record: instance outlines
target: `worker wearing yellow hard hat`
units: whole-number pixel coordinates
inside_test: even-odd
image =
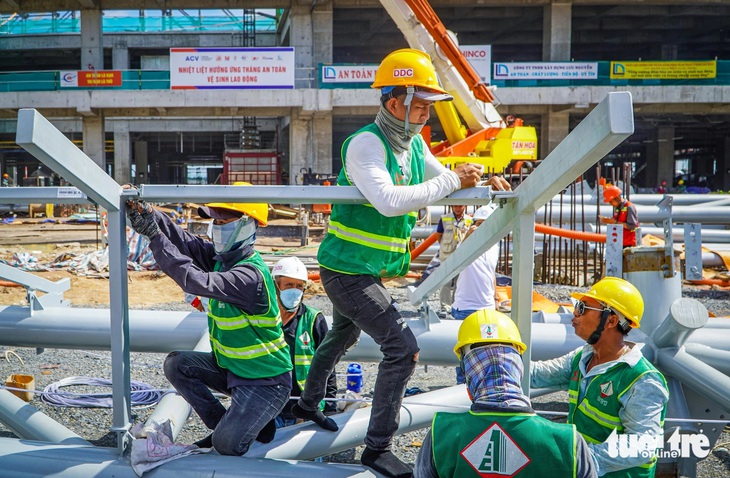
[[[208,331],[212,352],[174,351],[167,356],[164,365],[165,375],[176,390],[192,407],[212,433],[195,443],[202,448],[214,448],[219,454],[240,456],[246,453],[254,440],[266,442],[273,440],[275,430],[274,419],[278,416],[289,398],[292,366],[289,348],[284,337],[275,284],[268,267],[254,247],[257,227],[267,223],[268,205],[260,203],[211,203],[199,208],[199,215],[212,219],[209,232],[212,242],[189,233],[164,214],[140,199],[127,202],[127,214],[132,229],[149,239],[149,246],[159,267],[188,294],[208,300]],[[226,408],[213,392],[231,396],[230,404]]]
[[[627,336],[633,328],[639,328],[644,311],[644,303],[640,292],[633,284],[621,278],[606,277],[595,283],[587,292],[577,292],[570,295],[576,300],[571,324],[577,336],[586,341],[586,345],[562,357],[550,360],[534,362],[530,370],[531,386],[536,388],[555,387],[567,388],[569,400],[568,422],[575,424],[578,430],[587,440],[598,467],[599,476],[654,477],[657,457],[651,453],[616,457],[614,450],[615,434],[629,433],[659,438],[663,437],[663,426],[669,394],[664,376],[642,355],[641,346],[627,340]]]
[[[361,331],[365,331],[382,349],[385,357],[379,366],[368,430],[364,440],[366,446],[360,462],[381,474],[390,477],[411,477],[412,469],[391,452],[391,441],[398,428],[401,404],[407,384],[417,364],[419,348],[415,336],[393,304],[393,299],[382,283],[382,277],[404,276],[410,268],[410,236],[416,221],[416,211],[462,188],[474,187],[482,177],[482,167],[464,163],[452,171],[445,168],[431,152],[426,142],[419,133],[429,118],[433,101],[446,101],[453,98],[440,86],[434,66],[426,53],[412,49],[401,49],[388,54],[378,67],[372,87],[381,90],[380,109],[374,120],[346,139],[341,150],[343,167],[338,176],[337,186],[356,186],[370,204],[333,204],[327,235],[318,249],[321,282],[333,305],[333,327],[315,353],[301,398],[292,408],[292,413],[299,418],[312,420],[322,428],[333,431],[338,429],[337,424],[319,411],[319,404],[324,396],[327,378],[346,350],[356,342]],[[510,189],[509,183],[500,178],[492,178],[490,185],[497,190]]]
[[[460,325],[454,350],[466,378],[467,391],[472,402],[469,412],[439,412],[435,414],[430,432],[426,435],[416,460],[414,477],[454,478],[504,475],[509,476],[544,477],[548,463],[551,477],[596,477],[597,473],[586,442],[573,425],[556,423],[535,414],[528,396],[523,393],[521,386],[523,371],[522,353],[527,349],[514,322],[503,313],[489,309],[481,309],[468,316]]]
[[[198,208],[198,214],[204,219],[213,219],[210,224],[208,234],[213,242],[216,252],[221,253],[239,247],[243,247],[254,243],[256,230],[260,226],[266,226],[268,222],[268,205],[264,203],[225,203],[218,202],[207,204]],[[233,186],[251,186],[246,182],[236,182]]]

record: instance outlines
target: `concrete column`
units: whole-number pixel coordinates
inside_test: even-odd
[[[289,33],[290,45],[295,48],[296,88],[316,88],[317,70],[318,63],[332,62],[332,33],[333,13],[331,0],[320,4],[315,5],[314,9],[309,5],[292,5],[290,12],[290,29]]]
[[[552,3],[544,7],[543,34],[543,61],[571,61],[571,55],[572,10],[572,4],[569,2]]]
[[[103,56],[102,16],[100,9],[81,9],[81,70],[100,70],[104,69]]]
[[[539,155],[540,159],[545,159],[548,155],[569,133],[569,112],[565,111],[557,112],[551,111],[546,114],[542,115],[542,124],[539,145]]]
[[[148,171],[148,143],[145,141],[138,141],[133,144],[135,165],[136,165],[136,172],[134,182],[136,185],[149,184]]]
[[[104,117],[100,114],[97,116],[84,117],[82,121],[83,149],[84,153],[92,159],[101,168],[106,172],[105,141]]]
[[[675,174],[674,153],[674,127],[670,126],[666,127],[658,127],[655,132],[654,140],[647,146],[646,173],[646,182],[645,187],[654,188],[666,181],[671,185]]]
[[[330,114],[303,115],[298,111],[294,111],[289,124],[289,170],[290,183],[294,185],[294,178],[297,184],[301,184],[301,177],[300,172],[302,168],[317,173],[332,173],[332,119]]]
[[[290,12],[290,45],[295,48],[295,88],[314,88],[314,84],[315,74],[313,62],[313,46],[312,23],[312,17],[309,6],[299,5],[292,5]]]
[[[120,184],[126,184],[131,182],[131,145],[129,127],[129,122],[120,122],[115,125],[114,138],[114,179]]]
[[[125,70],[129,69],[129,52],[127,42],[124,40],[119,40],[114,43],[112,51],[112,69],[119,70]]]

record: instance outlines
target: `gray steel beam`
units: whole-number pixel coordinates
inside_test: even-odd
[[[708,399],[716,403],[726,411],[730,413],[730,397],[727,392],[730,391],[730,377],[720,372],[714,368],[689,354],[683,348],[660,348],[657,352],[656,362],[662,372],[679,379],[682,383]]]
[[[90,443],[78,435],[41,412],[31,405],[8,391],[0,389],[0,422],[22,439],[42,441],[67,445],[91,445]]]
[[[87,204],[92,203],[85,194],[75,187],[14,187],[0,189],[0,202],[15,204],[47,203],[56,204]]]
[[[118,445],[120,453],[124,451],[131,413],[131,384],[129,360],[129,343],[127,271],[126,257],[127,253],[124,208],[122,201],[122,188],[44,117],[34,109],[21,109],[18,114],[16,142],[50,168],[108,211],[108,223],[110,308],[113,394],[113,429],[118,435]]]
[[[10,281],[21,285],[27,289],[49,293],[60,294],[70,289],[70,279],[66,278],[55,282],[48,280],[34,274],[29,273],[8,265],[0,263],[0,277]]]
[[[369,424],[371,408],[362,408],[355,411],[331,416],[340,428],[338,432],[321,432],[318,426],[310,422],[277,430],[276,439],[268,444],[254,443],[246,456],[285,459],[310,459],[361,445]],[[401,407],[399,427],[396,433],[400,434],[429,426],[435,412],[447,410],[454,412],[467,411],[471,403],[463,385],[455,386],[405,398]]]
[[[150,202],[162,202],[179,201],[181,197],[192,202],[202,203],[213,202],[264,202],[278,204],[327,204],[331,203],[350,204],[362,204],[368,202],[355,186],[251,186],[247,187],[224,185],[141,185],[138,195],[143,199]],[[436,203],[445,205],[483,205],[490,200],[492,193],[491,186],[481,186],[457,191]],[[514,193],[494,192],[499,197],[509,197]]]
[[[18,111],[18,125],[16,137],[16,143],[34,156],[55,172],[75,186],[95,202],[110,211],[119,209],[119,198],[121,191],[121,186],[117,183],[102,170],[84,153],[35,109],[24,109]]]
[[[32,441],[22,441],[9,438],[0,438],[0,461],[7,476],[20,477],[89,478],[138,478],[126,457],[121,457],[111,448],[71,445],[62,445]],[[220,455],[212,453],[187,456],[171,461],[148,473],[156,478],[207,477],[226,478],[288,478],[295,476],[326,478],[343,478],[347,477],[374,478],[381,476],[361,465],[327,463],[301,462]]]

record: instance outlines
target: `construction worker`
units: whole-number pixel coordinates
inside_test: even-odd
[[[421,278],[421,281],[426,279],[440,264],[444,260],[453,253],[464,238],[472,222],[471,215],[465,214],[466,206],[462,205],[451,205],[450,212],[442,216],[439,220],[436,231],[437,239],[440,245],[438,251],[434,256],[428,265]],[[453,302],[454,289],[457,277],[455,277],[441,288],[440,297],[442,312],[446,313]]]
[[[614,212],[612,218],[600,216],[600,219],[603,224],[621,224],[623,228],[623,248],[637,246],[636,237],[636,230],[639,225],[637,210],[634,204],[629,201],[622,198],[620,188],[612,185],[605,188],[603,192],[604,202],[610,204],[613,208]]]
[[[573,425],[558,424],[536,415],[527,396],[523,393],[520,385],[523,373],[522,354],[526,349],[516,326],[509,317],[498,311],[482,309],[468,316],[459,327],[458,338],[454,351],[467,379],[467,388],[472,404],[469,411],[458,413],[438,412],[434,416],[430,432],[426,435],[416,461],[414,475],[418,478],[451,478],[495,476],[540,477],[546,476],[584,478],[597,476],[586,442]]]
[[[128,201],[127,216],[133,229],[150,240],[149,246],[159,267],[187,293],[208,298],[208,327],[212,352],[174,351],[167,356],[164,365],[165,375],[179,394],[186,399],[212,433],[195,444],[202,448],[213,448],[222,455],[244,455],[255,438],[264,443],[273,439],[275,431],[273,419],[278,416],[289,398],[292,367],[289,350],[282,329],[275,284],[268,268],[254,248],[257,227],[267,225],[268,209],[267,204],[213,203],[198,208],[200,217],[212,219],[209,231],[212,243],[189,233],[177,225],[168,217],[141,200]],[[232,397],[227,409],[213,394],[210,389]]]
[[[378,68],[372,86],[381,91],[381,108],[374,121],[348,138],[342,148],[343,167],[338,176],[337,186],[356,186],[369,202],[365,205],[334,204],[328,230],[318,252],[322,283],[333,305],[333,327],[315,353],[302,397],[292,408],[292,413],[299,418],[310,419],[327,430],[336,431],[338,425],[319,410],[328,377],[344,353],[357,342],[362,329],[381,347],[385,359],[380,363],[373,396],[371,415],[361,462],[379,473],[391,477],[407,477],[412,475],[411,467],[402,462],[390,450],[392,438],[398,427],[400,408],[408,380],[416,367],[419,349],[414,335],[397,309],[381,278],[406,275],[410,265],[409,238],[419,209],[459,189],[476,186],[483,172],[480,166],[466,163],[448,171],[430,152],[428,146],[419,133],[428,119],[430,106],[436,101],[448,101],[454,99],[440,85],[430,57],[424,52],[412,49],[401,49],[387,55]],[[494,177],[489,182],[495,190],[509,189],[510,185],[503,179]]]
[[[8,173],[3,173],[2,178],[2,187],[11,187],[15,186],[15,183],[12,178],[9,177]]]
[[[293,370],[291,397],[299,397],[307,376],[315,350],[322,342],[328,331],[328,326],[323,314],[318,310],[303,303],[302,299],[308,280],[307,268],[298,257],[287,257],[278,261],[271,270],[276,288],[278,302],[281,313],[284,335],[290,350]],[[325,402],[323,410],[326,415],[337,413],[337,404],[335,400],[337,389],[336,373],[332,372],[328,380],[325,398],[330,399]],[[292,401],[288,401],[280,415],[276,419],[277,428],[295,424],[297,419],[291,413]]]
[[[496,309],[496,269],[499,257],[499,245],[495,245],[483,253],[468,265],[457,277],[454,298],[451,311],[453,318],[457,320],[463,320],[478,310],[483,309]],[[496,209],[492,204],[480,207],[473,215],[473,223],[466,232],[465,239],[471,235]],[[466,382],[461,367],[456,367],[456,381],[458,385]]]
[[[593,285],[587,293],[571,293],[576,300],[572,322],[576,335],[588,342],[585,346],[557,359],[534,362],[531,368],[531,386],[538,388],[559,386],[568,389],[569,397],[568,423],[573,423],[589,443],[599,476],[654,477],[657,457],[637,451],[626,456],[612,456],[609,451],[612,445],[607,439],[613,432],[633,435],[637,443],[639,434],[655,438],[663,436],[663,425],[669,394],[664,376],[642,355],[641,346],[624,339],[632,328],[639,328],[644,308],[643,298],[638,290],[628,281],[607,276]]]

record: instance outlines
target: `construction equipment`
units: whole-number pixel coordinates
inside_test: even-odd
[[[381,0],[381,3],[404,35],[410,46],[425,51],[430,55],[445,90],[454,96],[454,102],[436,102],[434,106],[447,139],[432,146],[432,151],[444,165],[452,168],[461,163],[468,162],[482,164],[487,172],[502,173],[510,169],[514,173],[520,174],[523,163],[537,161],[537,135],[534,127],[524,126],[521,119],[509,116],[504,120],[492,104],[495,98],[490,89],[480,78],[461,52],[455,40],[455,35],[447,30],[430,5],[427,0]]]

